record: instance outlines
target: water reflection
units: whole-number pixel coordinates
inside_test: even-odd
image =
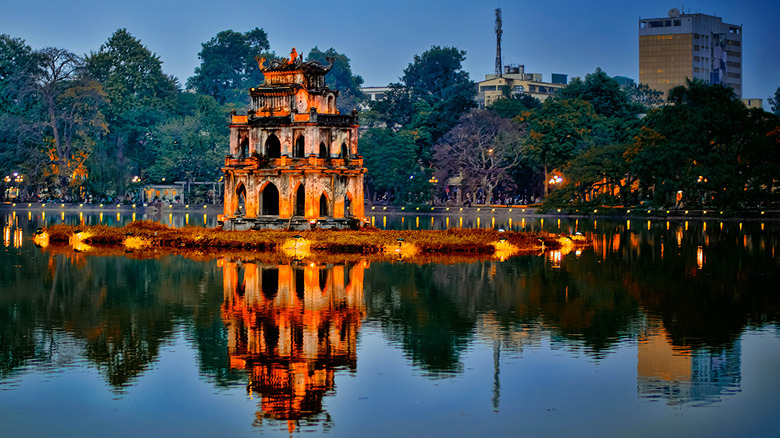
[[[680,405],[688,403],[703,405],[720,401],[722,396],[729,395],[740,391],[741,371],[741,352],[740,341],[736,340],[729,345],[711,348],[703,347],[694,349],[689,347],[673,345],[669,337],[662,327],[660,321],[652,321],[640,337],[638,345],[637,387],[639,397],[663,400],[670,405]]]
[[[0,257],[0,406],[8,392],[23,399],[22,376],[43,369],[59,373],[70,367],[98,369],[107,389],[119,397],[132,397],[132,389],[148,375],[177,331],[183,332],[198,358],[196,373],[212,387],[248,393],[246,423],[279,431],[337,430],[345,414],[332,406],[355,407],[355,392],[335,391],[338,378],[365,376],[364,385],[385,371],[370,362],[371,348],[402,352],[405,370],[427,381],[450,383],[469,398],[476,394],[474,412],[486,407],[496,415],[519,411],[516,400],[530,389],[506,383],[533,371],[525,356],[550,351],[544,362],[574,376],[593,363],[596,368],[622,355],[631,358],[622,370],[630,376],[621,388],[598,393],[548,385],[553,398],[574,399],[584,405],[615,398],[627,389],[632,399],[655,405],[710,407],[737,392],[747,399],[748,360],[743,360],[744,333],[780,324],[780,265],[774,254],[780,238],[776,223],[720,223],[657,221],[635,223],[579,220],[515,219],[514,225],[542,230],[550,226],[594,236],[593,248],[449,265],[396,263],[270,261],[257,257],[189,258],[171,256],[142,260],[127,256],[98,256],[65,248],[36,249],[29,240],[37,224],[33,216],[9,213],[3,217],[4,245]],[[368,326],[378,345],[360,345]],[[467,364],[484,351],[489,357],[473,370]],[[377,393],[365,393],[378,410],[384,408]],[[420,398],[427,388],[412,389],[408,399]],[[398,410],[404,415],[416,416],[417,405]],[[472,386],[461,383],[475,373],[480,376]],[[770,352],[760,352],[752,361],[761,363]],[[229,403],[212,394],[209,404]],[[772,373],[752,378],[771,380]],[[76,394],[71,403],[82,403]]]
[[[286,421],[290,432],[302,425],[309,428],[314,424],[322,422],[325,429],[330,426],[331,418],[323,409],[323,397],[334,392],[334,376],[338,369],[356,370],[357,358],[357,336],[364,313],[363,282],[364,263],[339,265],[297,264],[276,265],[221,259],[218,264],[223,268],[224,296],[222,315],[227,332],[227,345],[232,369],[246,370],[248,375],[248,392],[259,396],[261,400],[256,423],[262,425],[263,420]]]

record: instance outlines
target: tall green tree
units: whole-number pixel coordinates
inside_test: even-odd
[[[771,110],[775,115],[780,116],[780,88],[779,86],[775,92],[773,98],[771,95],[768,99],[768,101],[770,105]]]
[[[658,204],[670,204],[675,201],[677,192],[682,192],[682,201],[687,205],[741,208],[768,199],[778,178],[777,137],[772,134],[778,125],[777,118],[760,110],[749,110],[736,98],[732,89],[716,84],[708,84],[696,79],[669,91],[669,101],[673,104],[651,112],[646,119],[647,127],[656,133],[652,142],[638,145],[632,153],[643,185],[652,184]],[[648,167],[648,163],[656,163],[656,166]]]
[[[118,29],[98,51],[90,53],[86,58],[86,68],[90,75],[102,84],[110,102],[105,111],[109,132],[102,147],[108,148],[105,154],[113,154],[115,191],[121,194],[130,182],[130,178],[151,165],[151,158],[146,146],[155,125],[161,122],[175,109],[178,91],[176,80],[162,71],[162,63],[159,57],[151,51],[125,29]]]
[[[249,103],[248,88],[260,85],[263,81],[263,76],[255,59],[256,55],[271,59],[275,56],[268,53],[270,47],[267,34],[263,29],[257,28],[243,33],[232,30],[225,30],[220,32],[206,43],[202,43],[202,49],[198,54],[201,64],[195,70],[194,75],[187,80],[187,88],[211,96],[216,99],[219,104],[234,103],[240,105],[245,105]]]
[[[37,112],[38,99],[31,96],[25,96],[23,92],[29,78],[33,76],[38,67],[32,49],[22,39],[3,34],[0,38],[0,178],[21,170],[23,164],[40,144],[40,135],[29,123],[31,113]],[[0,179],[0,185],[3,189],[1,196],[4,192],[3,181]]]
[[[524,153],[536,167],[542,178],[540,182],[545,196],[549,192],[548,175],[555,169],[562,170],[569,161],[585,151],[593,145],[594,132],[603,118],[596,114],[592,105],[584,100],[576,99],[547,99],[539,109],[519,120],[528,123],[528,135],[524,141]]]
[[[373,103],[372,108],[385,116],[385,121],[390,127],[414,130],[420,134],[420,138],[426,138],[424,144],[419,145],[418,152],[422,161],[430,162],[430,147],[457,123],[460,116],[476,106],[474,99],[476,89],[467,72],[462,69],[462,63],[465,59],[466,53],[453,47],[434,46],[420,55],[415,55],[414,59],[405,70],[400,83],[392,84],[384,100]]]
[[[360,146],[365,165],[367,169],[366,182],[370,190],[372,201],[382,198],[386,200],[393,199],[400,201],[404,194],[410,190],[410,177],[414,175],[419,167],[415,155],[416,145],[412,134],[407,131],[395,132],[387,128],[373,128],[364,133],[360,139]]]
[[[191,183],[200,180],[213,181],[219,176],[221,163],[228,151],[227,111],[217,103],[213,97],[200,95],[198,99],[196,112],[194,116],[172,118],[156,127],[151,145],[155,155],[155,161],[148,171],[148,176],[153,180],[167,179],[172,181],[183,180]]]
[[[357,108],[358,106],[365,98],[360,88],[364,82],[361,76],[353,74],[350,65],[350,59],[345,55],[337,52],[334,48],[330,48],[323,52],[316,45],[307,56],[307,61],[315,61],[326,66],[331,60],[333,64],[331,69],[325,77],[325,83],[331,89],[339,91],[338,108],[340,112],[347,113]]]
[[[572,79],[569,84],[558,92],[558,97],[562,99],[581,99],[590,103],[596,113],[602,116],[626,118],[634,116],[637,112],[626,91],[622,89],[617,81],[609,76],[598,67],[595,72],[587,74],[584,79],[576,78]]]

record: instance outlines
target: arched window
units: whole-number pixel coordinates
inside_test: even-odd
[[[329,95],[327,99],[327,112],[333,114],[336,112],[335,103],[335,96],[333,95]]]
[[[281,146],[280,141],[275,134],[271,134],[266,141],[265,148],[266,154],[268,158],[281,158]]]
[[[301,158],[305,157],[304,152],[305,139],[303,135],[301,133],[297,139],[294,148],[293,153],[293,157],[296,158]]]
[[[340,158],[345,159],[347,159],[349,154],[348,148],[347,147],[345,143],[342,143],[341,148],[340,154]]]
[[[277,188],[273,183],[268,183],[262,191],[261,202],[262,202],[261,209],[261,215],[279,215],[279,192]]]
[[[249,140],[248,136],[245,132],[242,137],[241,137],[239,149],[239,158],[241,159],[245,159],[248,155]]]
[[[234,213],[236,215],[242,215],[246,214],[245,207],[246,193],[246,189],[243,183],[239,183],[236,188],[236,197],[234,203],[236,206]]]
[[[327,196],[326,196],[324,192],[320,197],[319,201],[320,217],[328,216],[329,215],[328,210],[328,204],[329,204]]]
[[[322,142],[321,142],[319,146],[319,158],[327,158],[329,157],[328,150],[327,146]]]
[[[295,211],[294,216],[305,216],[305,189],[304,184],[300,184],[296,192],[295,201]]]

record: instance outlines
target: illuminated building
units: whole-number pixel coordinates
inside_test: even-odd
[[[733,89],[738,99],[742,97],[742,26],[724,23],[721,18],[698,13],[694,14],[683,13],[675,8],[669,11],[668,17],[643,19],[639,19],[639,83],[647,85],[651,88],[666,93],[675,86],[685,85],[687,79],[699,79],[711,84],[722,84]]]
[[[224,298],[222,316],[226,328],[231,369],[245,370],[248,374],[248,392],[261,398],[260,410],[256,416],[260,423],[266,419],[288,423],[288,427],[293,429],[301,423],[314,424],[329,421],[327,415],[323,415],[323,397],[334,390],[335,372],[340,369],[355,371],[357,360],[357,335],[365,311],[363,303],[363,264],[347,265],[275,265],[250,262],[223,260],[219,261],[223,269]]]
[[[289,60],[273,61],[266,67],[266,60],[258,57],[258,64],[265,77],[263,85],[250,89],[251,108],[246,115],[233,114],[230,126],[230,153],[223,168],[225,184],[224,213],[220,218],[225,230],[242,230],[256,228],[282,228],[303,229],[316,222],[320,228],[344,228],[358,226],[364,214],[363,175],[366,170],[358,153],[358,113],[340,114],[336,105],[337,92],[326,87],[323,79],[333,65],[323,66],[314,61],[304,62],[293,48]]]
[[[485,80],[478,83],[477,103],[481,109],[491,105],[494,101],[503,97],[514,97],[526,94],[543,101],[557,94],[558,90],[566,86],[568,79],[566,74],[552,74],[552,82],[543,82],[541,73],[525,73],[524,65],[505,65],[503,75],[492,74],[486,75]]]

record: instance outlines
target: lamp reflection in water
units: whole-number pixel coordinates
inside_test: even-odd
[[[247,371],[248,377],[248,394],[261,397],[255,425],[260,426],[267,421],[274,427],[285,427],[291,434],[297,428],[328,427],[332,419],[323,409],[323,398],[335,391],[335,373],[339,370],[355,371],[357,362],[357,335],[365,312],[363,296],[363,275],[368,263],[326,265],[314,263],[268,264],[262,262],[221,259],[218,264],[222,267],[224,299],[222,307],[222,318],[226,328],[231,369]]]

